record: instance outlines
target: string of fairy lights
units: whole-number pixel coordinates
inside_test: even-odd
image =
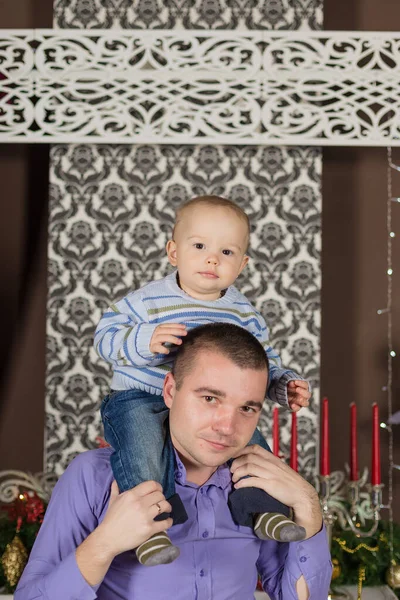
[[[393,172],[396,171],[400,172],[400,165],[394,163],[392,157],[392,147],[387,147],[387,213],[386,217],[387,237],[387,304],[385,308],[377,310],[378,315],[387,314],[387,382],[383,389],[387,394],[388,415],[386,423],[380,425],[387,430],[388,436],[388,461],[389,465],[388,476],[388,502],[384,507],[388,509],[389,523],[389,538],[390,566],[392,570],[394,563],[393,558],[394,547],[393,549],[393,472],[396,467],[394,463],[392,418],[393,416],[393,359],[397,356],[393,346],[393,274],[393,242],[396,235],[393,230],[392,213],[393,203],[400,203],[400,198],[393,196],[392,180]]]

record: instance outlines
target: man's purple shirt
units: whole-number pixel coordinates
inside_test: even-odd
[[[148,600],[253,600],[258,571],[261,575],[264,588],[272,599],[297,600],[295,585],[300,576],[304,575],[310,594],[310,600],[322,600],[327,598],[332,569],[325,529],[306,541],[288,544],[259,540],[250,528],[239,526],[233,522],[227,503],[228,495],[232,488],[230,472],[226,464],[220,467],[202,487],[188,482],[183,464],[177,459],[176,486],[190,518],[184,524],[173,526],[168,532],[171,539],[181,550],[179,558],[169,565],[146,567],[139,564],[133,552],[125,552],[115,558],[101,584],[93,587],[85,581],[76,563],[75,550],[104,518],[107,509],[113,476],[110,464],[111,449],[105,448],[83,453],[74,459],[56,485],[41,528],[24,572],[14,596],[15,600]]]

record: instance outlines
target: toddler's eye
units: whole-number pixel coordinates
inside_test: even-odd
[[[232,251],[228,249],[224,249],[222,252],[223,254],[228,256],[233,255],[233,251]]]
[[[204,249],[204,244],[200,243],[195,243],[194,245],[196,249],[200,249],[198,250]]]

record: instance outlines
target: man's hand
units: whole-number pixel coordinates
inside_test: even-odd
[[[169,528],[172,524],[172,518],[160,521],[153,521],[158,514],[165,512],[169,513],[172,509],[170,503],[166,501],[160,484],[154,481],[147,481],[119,495],[116,481],[112,483],[109,505],[104,520],[98,527],[101,531],[104,546],[108,548],[112,557],[125,551],[134,549],[153,535]]]
[[[181,336],[187,335],[187,330],[185,324],[172,323],[167,324],[163,324],[156,327],[151,338],[149,347],[151,352],[155,354],[159,353],[164,354],[169,354],[170,350],[164,346],[165,343],[177,345],[181,345],[182,341]]]
[[[322,515],[318,497],[316,490],[296,472],[287,465],[280,459],[258,445],[252,445],[244,448],[233,462],[231,468],[233,482],[236,489],[244,487],[256,487],[263,490],[275,498],[293,509],[294,513],[294,521],[306,529],[306,538],[311,537],[320,531],[322,524]]]
[[[114,480],[111,489],[109,504],[104,520],[80,545],[76,551],[76,559],[79,570],[86,581],[93,586],[99,584],[106,574],[114,557],[122,552],[134,549],[153,535],[169,528],[172,524],[172,518],[160,521],[154,521],[155,517],[162,512],[171,512],[171,505],[166,501],[160,484],[154,481],[147,481],[119,495],[117,485]]]
[[[297,412],[303,407],[309,406],[309,401],[311,394],[309,390],[309,386],[307,382],[302,380],[293,380],[288,383],[287,386],[288,403],[292,411]]]

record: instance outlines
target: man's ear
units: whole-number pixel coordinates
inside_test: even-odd
[[[177,255],[176,244],[174,240],[169,240],[166,245],[166,249],[167,255],[169,261],[172,266],[177,266]]]
[[[173,402],[176,390],[176,384],[175,379],[172,373],[168,372],[165,377],[164,382],[163,389],[163,393],[164,401],[167,407],[171,409]]]

